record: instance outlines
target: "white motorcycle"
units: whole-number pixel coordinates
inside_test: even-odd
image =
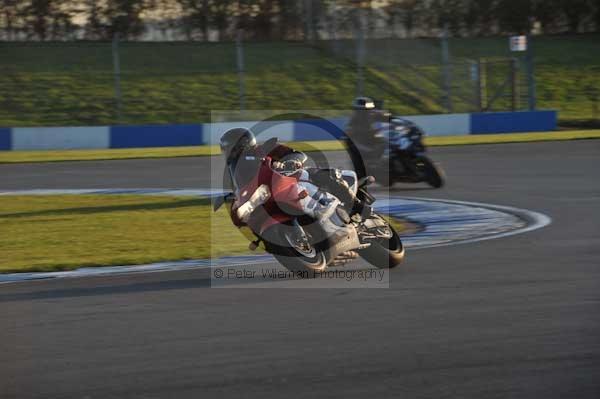
[[[332,266],[343,265],[360,256],[374,266],[380,268],[392,268],[401,263],[405,253],[403,245],[397,232],[387,220],[372,210],[370,206],[376,199],[367,192],[366,186],[371,182],[368,178],[359,181],[355,172],[350,170],[338,171],[349,186],[352,193],[366,205],[360,213],[352,213],[352,205],[343,204],[335,194],[312,182],[310,170],[277,171],[272,167],[273,161],[269,156],[261,159],[257,175],[241,187],[237,184],[236,171],[229,164],[227,168],[234,186],[234,192],[219,198],[214,205],[215,212],[223,203],[227,203],[232,222],[239,228],[249,227],[253,236],[249,248],[254,249],[261,245],[289,270],[296,272],[321,272]]]

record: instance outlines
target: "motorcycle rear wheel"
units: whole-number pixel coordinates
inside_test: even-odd
[[[323,271],[327,268],[329,261],[328,251],[326,250],[328,243],[321,241],[320,237],[311,241],[308,246],[305,245],[301,247],[290,241],[289,237],[292,227],[286,224],[277,224],[268,229],[263,235],[266,250],[274,256],[278,262],[291,272],[297,273],[301,277],[311,277],[314,273],[318,273]],[[319,235],[319,231],[311,231],[312,236]]]
[[[401,240],[398,234],[392,226],[389,226],[392,231],[392,237],[386,240],[382,240],[372,241],[370,246],[359,251],[360,256],[375,267],[382,269],[390,269],[395,267],[402,263],[405,255],[405,250]]]

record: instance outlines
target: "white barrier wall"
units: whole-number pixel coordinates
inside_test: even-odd
[[[420,127],[429,135],[433,136],[456,135],[465,135],[471,133],[471,114],[449,114],[445,115],[427,115],[407,116],[403,118],[411,121]]]
[[[109,148],[109,127],[67,127],[47,128],[42,127],[38,128],[16,128],[12,129],[12,150],[37,150],[60,149],[98,149]]]

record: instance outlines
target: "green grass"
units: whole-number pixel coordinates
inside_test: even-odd
[[[232,225],[225,208],[213,213],[208,199],[181,197],[159,197],[132,195],[60,195],[56,196],[0,196],[0,273],[69,270],[84,266],[132,265],[175,260],[207,258],[249,253],[248,242],[239,230]],[[405,223],[393,219],[393,223],[399,231],[405,231]]]
[[[165,158],[215,155],[220,154],[220,148],[217,146],[191,146],[189,147],[167,147],[145,148],[123,149],[79,150],[55,150],[33,151],[12,151],[0,152],[0,163],[43,162],[59,162],[63,161],[104,160],[132,159],[145,158]]]
[[[171,123],[205,122],[210,120],[210,110],[234,110],[238,108],[238,80],[234,43],[121,43],[120,54],[122,68],[121,83],[123,104],[122,115],[118,121],[115,104],[110,43],[0,43],[0,84],[4,94],[0,99],[0,126],[39,126]],[[349,61],[355,54],[353,43],[341,40],[337,57],[329,49],[330,44],[322,43],[328,50],[292,42],[262,42],[245,44],[246,102],[248,109],[347,109],[356,91],[356,67]],[[436,39],[368,40],[367,45],[369,57],[365,77],[365,93],[385,99],[388,106],[400,115],[444,112],[441,87],[440,44]],[[538,107],[559,109],[561,121],[590,120],[599,116],[593,105],[600,92],[600,34],[535,37],[538,99]],[[454,68],[453,103],[456,112],[473,111],[474,87],[470,77],[469,62],[481,58],[510,57],[507,37],[477,39],[451,39],[450,46]],[[504,75],[501,69],[490,71],[490,80],[498,82]],[[506,109],[509,99],[501,97],[498,109]]]
[[[81,266],[93,266],[139,264],[169,260],[191,259],[248,252],[247,242],[232,225],[224,209],[213,215],[207,199],[119,195],[89,196],[66,195],[62,196],[0,196],[0,272],[69,270]],[[211,231],[218,232],[212,241]]]
[[[110,160],[127,159],[186,157],[216,155],[220,154],[219,146],[194,146],[192,147],[169,147],[126,149],[80,150],[12,151],[6,151],[0,152],[0,164],[5,163],[61,162],[68,161]],[[568,131],[546,132],[501,134],[471,135],[448,136],[426,137],[425,141],[428,146],[467,145],[472,144],[494,144],[520,142],[553,141],[581,139],[593,139],[600,138],[600,130],[584,130],[580,131]],[[307,152],[318,150],[323,151],[334,151],[343,149],[343,145],[338,141],[315,141],[313,142],[296,142],[291,145],[296,149]]]
[[[427,145],[432,146],[467,145],[484,144],[520,143],[525,142],[556,141],[590,139],[600,139],[600,130],[583,130],[581,131],[567,131],[545,132],[519,133],[486,134],[478,135],[445,136],[427,137],[425,141]]]

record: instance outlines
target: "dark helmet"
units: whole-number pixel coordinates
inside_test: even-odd
[[[256,146],[256,140],[254,134],[249,129],[243,128],[234,128],[227,131],[220,139],[220,146],[223,154],[228,161],[239,157],[242,152]]]
[[[352,107],[355,110],[371,110],[376,108],[376,106],[374,100],[368,97],[358,97],[353,100]]]

